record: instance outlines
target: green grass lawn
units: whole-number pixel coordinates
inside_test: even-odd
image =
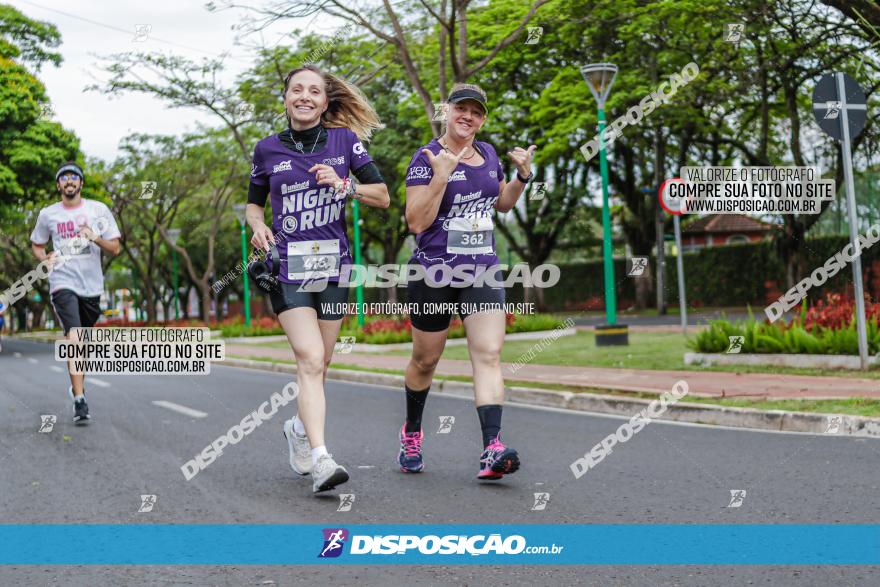
[[[684,366],[684,353],[688,351],[685,336],[677,332],[629,332],[629,346],[596,347],[593,331],[578,331],[576,335],[563,337],[551,342],[540,351],[540,340],[506,341],[502,353],[502,362],[515,362],[532,348],[536,348],[536,354],[530,363],[536,364],[657,370],[711,371],[742,373],[767,373],[880,379],[880,369],[874,369],[864,372],[856,370],[834,369],[815,369],[757,366]],[[446,347],[443,358],[449,359],[468,360],[469,356],[466,345]],[[263,343],[258,346],[273,348],[289,348],[289,344],[283,340],[275,343]],[[388,351],[384,354],[394,356],[410,356],[409,350]],[[353,352],[358,352],[356,343]]]

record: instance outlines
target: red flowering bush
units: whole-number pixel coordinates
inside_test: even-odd
[[[855,310],[855,301],[853,297],[837,293],[828,293],[813,306],[808,309],[804,318],[804,326],[808,331],[812,332],[818,328],[838,329],[847,328],[853,319]],[[880,303],[873,302],[866,294],[865,299],[865,311],[867,321],[877,321],[880,316]]]
[[[365,324],[363,331],[366,335],[382,332],[408,332],[411,326],[411,322],[409,318],[393,318],[391,319],[381,319],[373,320]]]
[[[195,327],[205,327],[206,325],[203,321],[192,319],[182,319],[162,321],[157,321],[149,322],[145,320],[128,320],[121,318],[114,318],[99,322],[96,326],[103,327]]]

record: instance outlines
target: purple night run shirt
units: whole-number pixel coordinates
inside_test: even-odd
[[[322,276],[333,282],[338,282],[341,269],[353,261],[346,233],[345,210],[346,198],[336,199],[333,186],[318,185],[315,174],[307,171],[317,163],[332,166],[341,179],[349,176],[349,171],[353,171],[372,161],[365,148],[354,132],[346,128],[327,128],[328,138],[324,148],[314,153],[292,151],[283,145],[278,135],[272,135],[260,141],[255,147],[251,176],[251,183],[269,186],[272,226],[281,260],[279,281],[296,284]]]
[[[491,267],[500,264],[495,249],[493,216],[494,208],[500,194],[500,182],[504,177],[503,169],[494,148],[489,143],[473,141],[485,161],[481,166],[472,166],[460,162],[449,178],[436,218],[428,228],[416,236],[417,246],[410,262],[417,262],[426,268],[441,263],[454,267],[463,264]],[[436,155],[444,148],[434,138],[430,143],[418,149],[409,166],[406,179],[406,186],[428,185],[433,177],[433,170],[422,149],[426,148]]]

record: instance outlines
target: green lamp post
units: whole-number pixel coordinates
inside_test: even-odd
[[[616,65],[609,63],[595,63],[582,66],[580,70],[590,90],[596,99],[598,108],[598,118],[600,166],[602,189],[602,210],[604,277],[606,312],[606,324],[596,326],[596,346],[628,345],[628,330],[626,325],[618,325],[616,317],[616,293],[613,262],[612,235],[608,187],[608,170],[605,143],[605,131],[606,123],[604,107],[618,70]]]
[[[353,226],[354,248],[354,261],[357,266],[361,266],[361,247],[360,230],[361,222],[358,201],[354,199],[353,203]],[[364,306],[364,297],[363,284],[359,284],[356,289],[356,298],[358,313],[358,324],[360,329],[363,329],[365,325]]]

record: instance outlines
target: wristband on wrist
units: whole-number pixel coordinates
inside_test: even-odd
[[[526,184],[533,178],[533,172],[529,173],[528,177],[524,178],[520,175],[518,169],[516,175],[518,180],[523,183]]]
[[[347,177],[340,180],[336,185],[335,194],[337,199],[340,199],[348,197],[353,197],[359,199],[359,195],[356,191],[356,183],[350,178]]]
[[[363,196],[356,191],[357,185],[353,178],[346,178],[346,195],[355,199],[360,200]]]

